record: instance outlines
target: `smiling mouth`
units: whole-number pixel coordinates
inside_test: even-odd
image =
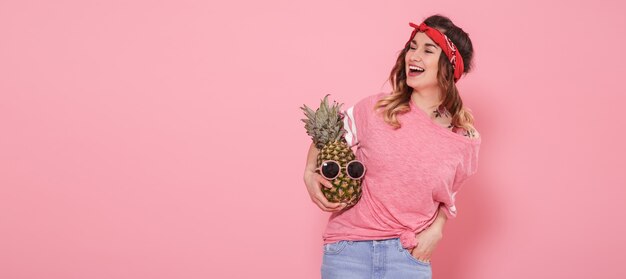
[[[426,70],[422,68],[417,66],[409,65],[409,72],[412,73],[421,73],[425,71]]]
[[[409,69],[409,71],[407,75],[411,77],[418,76],[422,74],[425,70],[414,66],[410,66]]]

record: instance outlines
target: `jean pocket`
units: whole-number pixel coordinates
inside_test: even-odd
[[[339,254],[346,246],[348,242],[349,241],[343,240],[338,241],[333,243],[328,243],[323,245],[325,255],[326,254]]]
[[[429,266],[431,265],[430,262],[428,262],[422,261],[414,257],[408,249],[404,248],[402,248],[403,252],[402,253],[412,261],[423,266]]]

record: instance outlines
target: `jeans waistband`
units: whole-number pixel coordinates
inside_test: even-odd
[[[399,241],[399,237],[395,237],[393,238],[386,239],[368,240],[350,240],[347,242],[367,242],[375,244],[385,244],[394,243]]]

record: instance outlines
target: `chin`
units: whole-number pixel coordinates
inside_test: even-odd
[[[418,83],[412,82],[408,82],[407,80],[407,86],[408,86],[414,89],[417,88],[421,87],[420,86],[420,84]]]
[[[431,81],[425,80],[420,80],[420,82],[411,81],[413,82],[411,82],[407,80],[407,85],[412,88],[415,89],[425,88],[429,87],[438,86],[438,82],[435,80]]]

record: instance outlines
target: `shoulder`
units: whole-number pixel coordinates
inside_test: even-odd
[[[358,102],[356,103],[360,103],[362,105],[369,105],[371,106],[381,99],[388,94],[384,92],[378,92],[380,93],[371,94],[364,97]]]
[[[464,136],[471,139],[480,139],[480,134],[476,128],[469,130],[462,127],[456,127],[454,129],[456,133]]]
[[[379,93],[372,94],[366,97],[360,102],[360,106],[363,108],[367,109],[368,113],[374,111],[376,104],[384,98],[389,96],[391,94],[387,92],[377,92]]]
[[[378,93],[370,95],[369,97],[372,103],[374,103],[390,95],[390,93],[386,92],[378,92]]]
[[[354,110],[355,113],[364,113],[368,112],[371,108],[373,108],[377,101],[378,101],[388,94],[389,93],[381,92],[364,96],[351,106],[349,108]]]

